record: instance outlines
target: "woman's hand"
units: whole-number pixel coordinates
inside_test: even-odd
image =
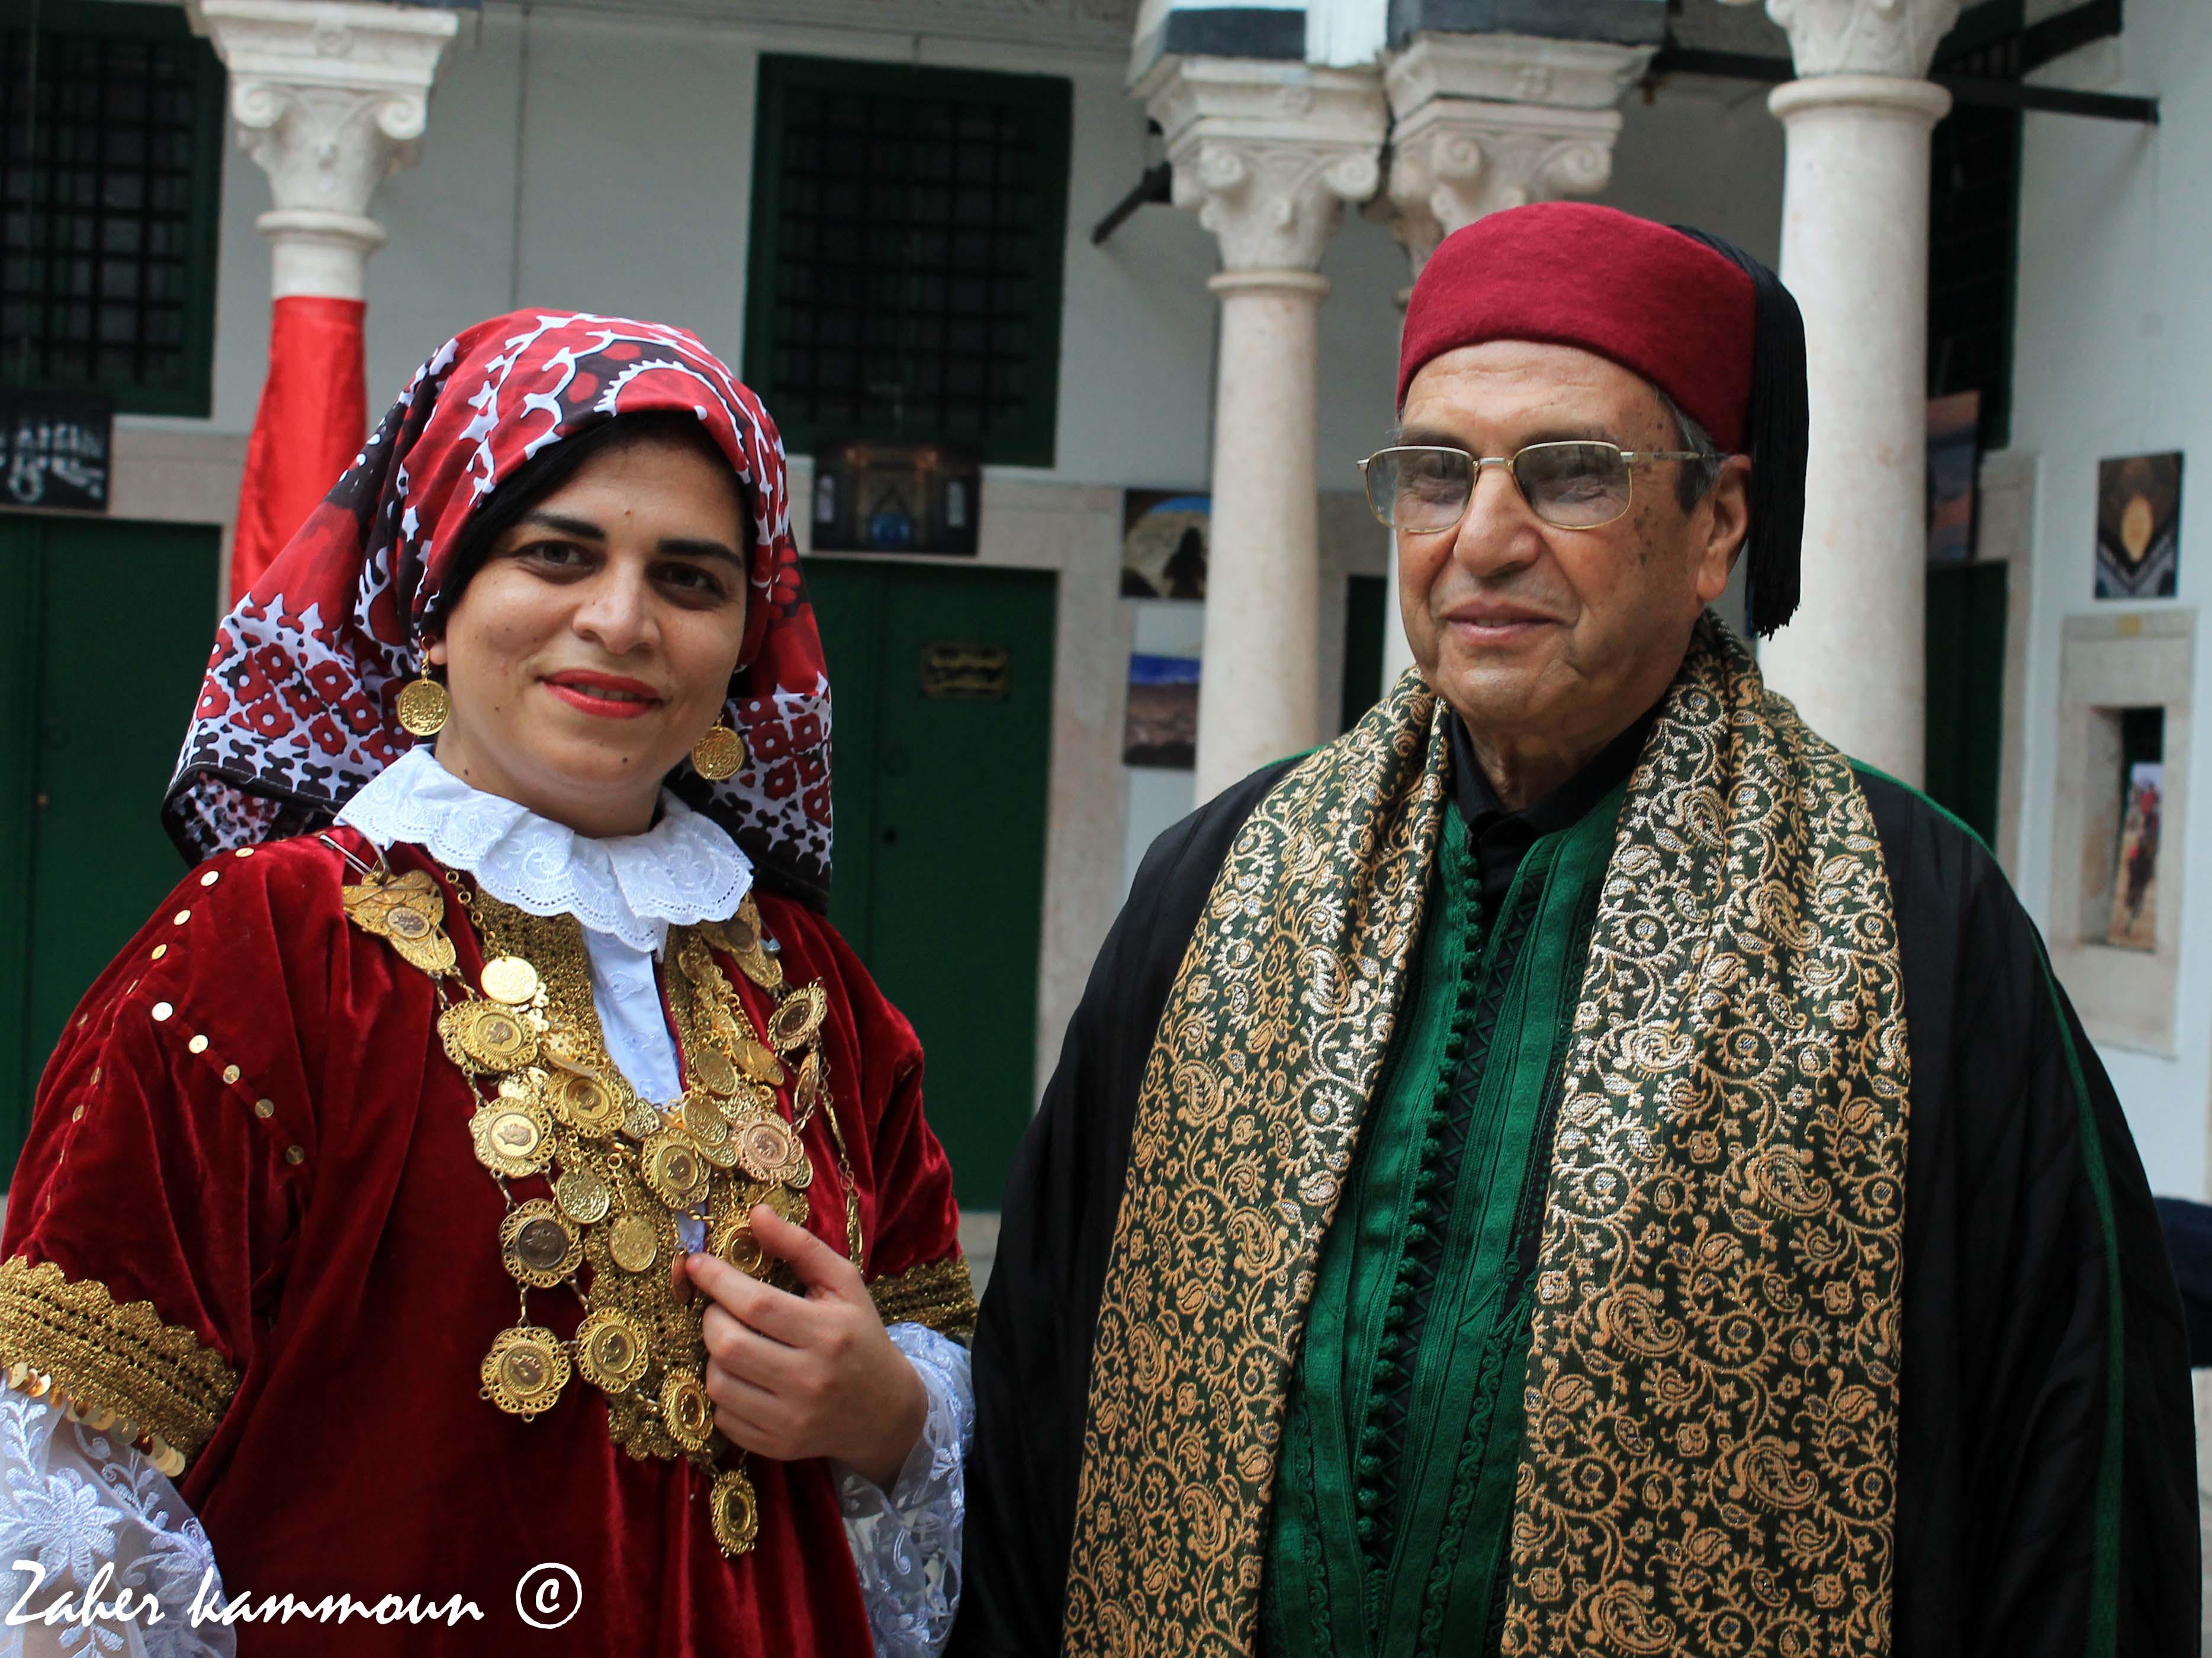
[[[888,1491],[926,1424],[927,1397],[919,1375],[890,1340],[857,1269],[805,1229],[786,1221],[765,1206],[755,1206],[749,1218],[754,1237],[769,1254],[790,1264],[806,1289],[804,1296],[792,1295],[753,1278],[710,1253],[692,1254],[684,1263],[692,1282],[713,1301],[703,1316],[709,1362],[705,1384],[723,1435],[742,1448],[777,1460],[833,1457]]]

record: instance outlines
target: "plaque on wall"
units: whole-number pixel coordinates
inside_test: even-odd
[[[933,700],[1004,701],[1011,695],[1011,653],[1003,647],[988,644],[930,643],[922,651],[921,680],[923,695]]]
[[[813,552],[908,553],[974,557],[977,550],[981,463],[979,450],[957,445],[851,440],[822,442],[816,450],[811,519]]]
[[[0,479],[5,479],[5,505],[105,513],[108,505],[113,409],[109,400],[92,395],[0,388]]]

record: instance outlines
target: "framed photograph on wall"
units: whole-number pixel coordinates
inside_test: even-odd
[[[1970,562],[1974,556],[1981,396],[1977,390],[1929,400],[1927,426],[1928,562],[1932,566]]]
[[[2100,465],[2097,513],[2095,597],[2100,599],[2134,599],[2175,597],[2178,588],[2179,537],[2183,454],[2175,452],[2104,459]]]
[[[1170,770],[1194,770],[1201,662],[1198,659],[1136,653],[1130,659],[1123,759],[1128,766]]]
[[[2150,951],[2156,946],[2156,884],[2163,800],[2163,763],[2157,762],[2136,762],[2129,767],[2124,784],[2121,831],[2107,943]]]
[[[974,557],[977,550],[981,465],[980,450],[958,445],[842,440],[823,443],[817,448],[811,512],[814,552],[895,552]]]
[[[1124,492],[1124,540],[1121,597],[1139,598],[1205,599],[1209,556],[1210,496],[1184,492],[1130,489]]]

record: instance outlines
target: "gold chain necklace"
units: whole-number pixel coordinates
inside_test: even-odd
[[[468,1124],[476,1155],[498,1183],[507,1209],[499,1231],[500,1258],[518,1285],[518,1321],[495,1338],[480,1369],[485,1399],[526,1419],[551,1407],[577,1371],[606,1399],[610,1438],[634,1457],[685,1458],[713,1479],[709,1514],[720,1547],[732,1558],[750,1550],[758,1530],[757,1501],[740,1450],[730,1467],[704,1386],[703,1304],[675,1291],[680,1216],[702,1217],[709,1249],[750,1275],[796,1287],[790,1273],[755,1242],[748,1217],[757,1203],[804,1224],[813,1172],[799,1134],[830,1098],[828,1061],[818,1040],[829,1003],[820,983],[791,987],[750,895],[728,922],[671,929],[672,994],[686,1091],[668,1113],[641,1099],[608,1056],[594,1005],[581,926],[573,916],[536,917],[447,877],[457,901],[470,913],[485,960],[478,987],[466,983],[444,926],[444,895],[429,874],[369,867],[348,856],[362,879],[343,891],[348,916],[434,979],[443,1006],[437,1025],[447,1055],[479,1089],[480,1105]],[[574,1337],[565,1341],[529,1316],[530,1291],[566,1288],[586,1309]],[[717,946],[776,1002],[763,1040],[714,956]],[[857,1267],[863,1255],[855,1184],[835,1107],[826,1112],[844,1186],[848,1254]],[[517,1201],[509,1181],[543,1175],[553,1197]],[[789,1085],[794,1115],[783,1116],[778,1091]]]

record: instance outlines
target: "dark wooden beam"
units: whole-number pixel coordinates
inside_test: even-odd
[[[2012,81],[1983,79],[1936,73],[1928,78],[1948,89],[1960,104],[2102,118],[2156,125],[2160,118],[2157,99],[2036,86]],[[1671,73],[1695,74],[1775,85],[1797,77],[1793,64],[1784,58],[1668,46],[1655,55],[1646,78],[1657,79]]]

